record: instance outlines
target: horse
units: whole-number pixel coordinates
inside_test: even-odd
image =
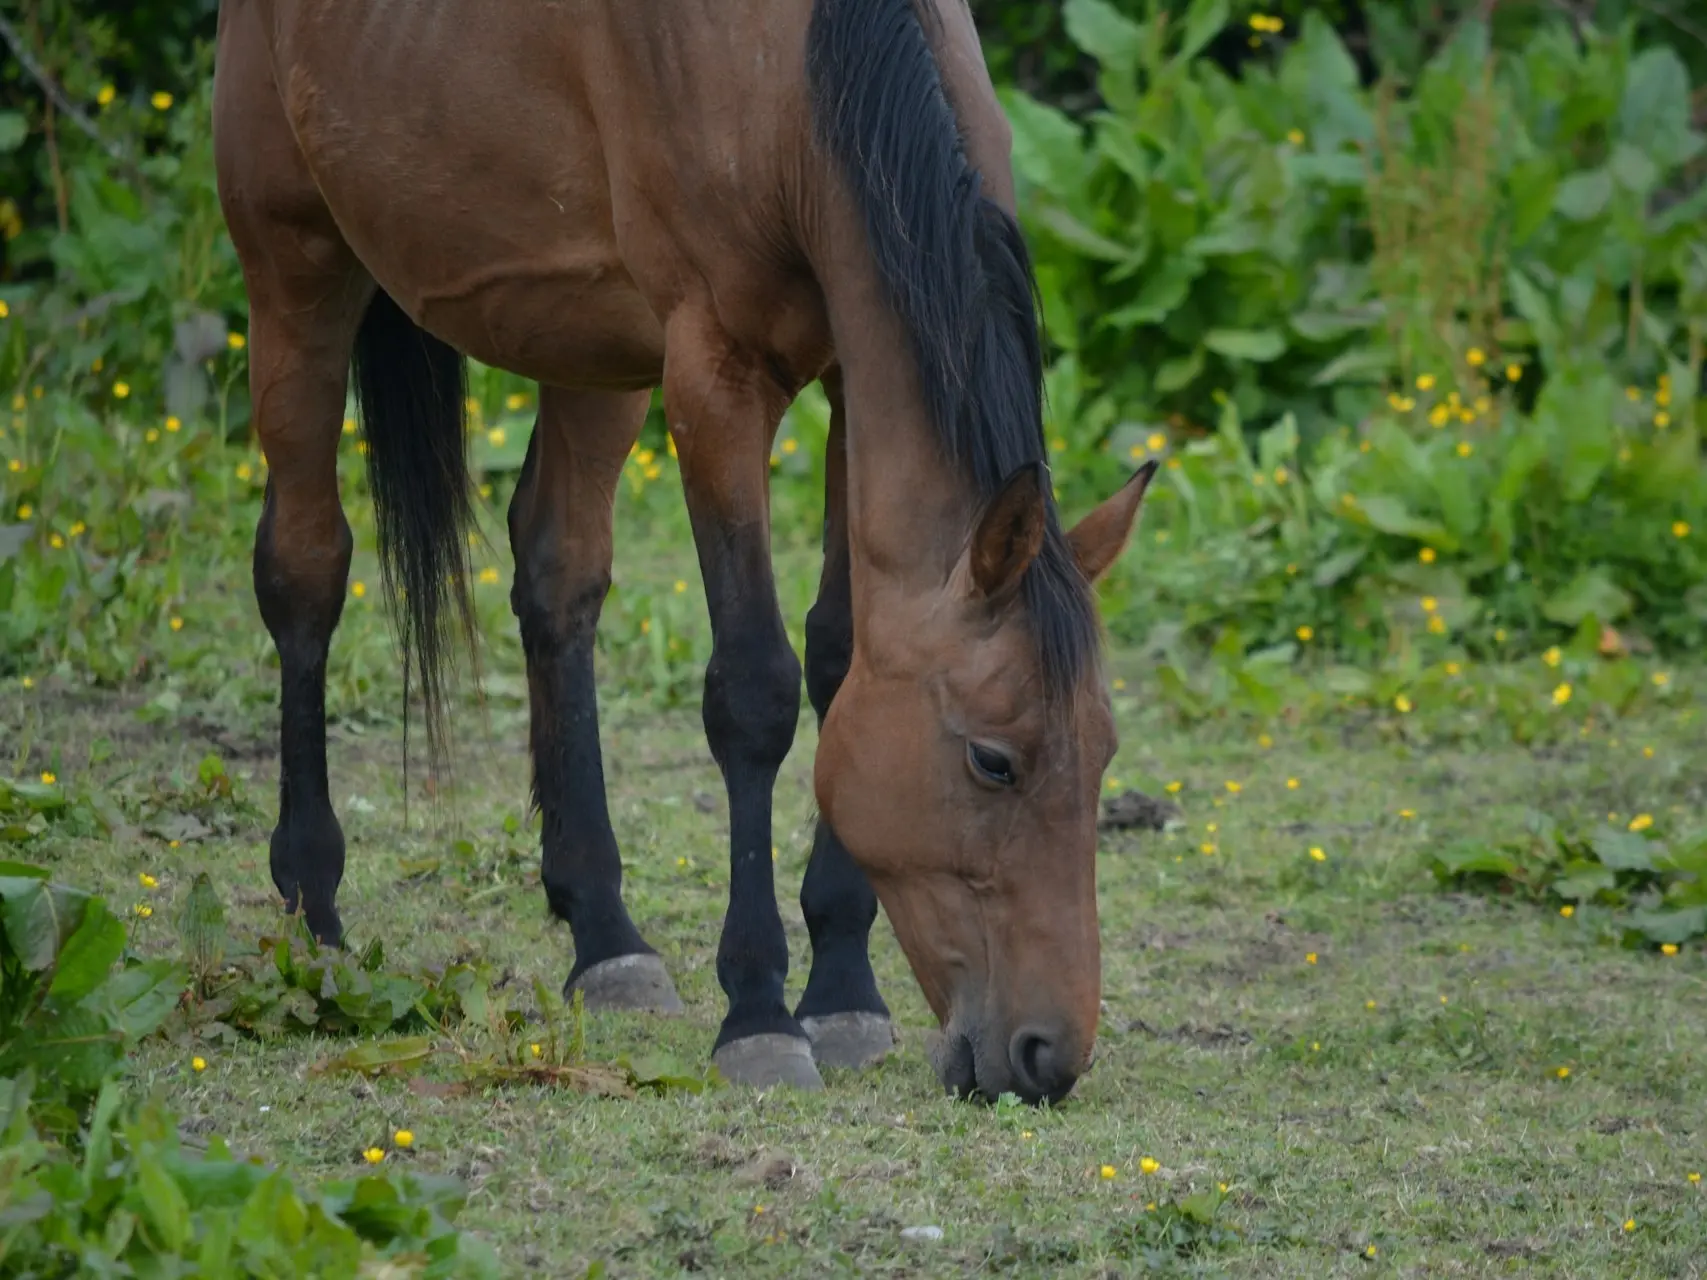
[[[280,661],[280,790],[268,864],[284,908],[336,945],[345,844],[328,792],[324,666],[345,595],[353,544],[335,476],[350,377],[354,376],[380,547],[408,682],[420,691],[435,752],[444,740],[445,662],[472,633],[466,537],[472,514],[464,416],[465,356],[538,382],[538,414],[506,522],[515,564],[511,601],[525,653],[544,898],[571,931],[575,958],[565,986],[591,1009],[682,1010],[666,966],[629,916],[605,793],[594,672],[594,631],[611,582],[613,501],[620,473],[660,385],[708,603],[713,645],[703,684],[703,730],[728,792],[730,887],[715,968],[728,1005],[711,1056],[726,1077],[752,1086],[822,1087],[821,1066],[862,1067],[890,1051],[895,1034],[867,952],[880,902],[941,1029],[932,1036],[936,1075],[956,1095],[1062,1099],[1090,1064],[1101,998],[1094,853],[1100,781],[1116,747],[1093,585],[1128,542],[1152,469],[1146,466],[1069,531],[1053,498],[1042,430],[1042,350],[1033,272],[1015,214],[1009,137],[965,0],[224,0],[219,10],[213,124],[219,197],[249,295],[252,422],[270,469],[253,552],[253,589]],[[769,454],[786,406],[815,379],[830,402],[821,581],[806,621],[804,685],[821,727],[813,780],[819,815],[800,897],[813,957],[802,998],[786,1007],[788,951],[772,878],[772,790],[799,723],[802,665],[788,641],[770,565]]]

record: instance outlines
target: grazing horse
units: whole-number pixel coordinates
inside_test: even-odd
[[[411,677],[441,735],[441,663],[458,619],[471,634],[465,533],[471,513],[463,415],[464,354],[539,381],[539,413],[507,521],[516,564],[512,600],[525,650],[545,898],[574,935],[569,982],[592,1008],[681,1008],[664,965],[627,913],[603,778],[594,679],[594,629],[611,580],[613,495],[656,386],[662,385],[714,632],[702,716],[730,805],[730,892],[715,969],[728,1003],[712,1059],[736,1081],[819,1085],[818,1063],[859,1066],[888,1050],[893,1032],[867,953],[879,900],[942,1027],[934,1063],[945,1086],[961,1094],[1060,1099],[1090,1062],[1101,994],[1094,868],[1099,781],[1116,746],[1091,585],[1126,545],[1150,474],[1146,468],[1068,533],[1058,521],[1045,462],[1034,279],[1015,219],[1007,131],[964,0],[222,0],[214,112],[219,195],[247,282],[254,423],[271,469],[252,562],[259,609],[281,659],[281,809],[269,852],[275,887],[318,937],[337,942],[344,841],[328,795],[324,669],[353,548],[334,473],[352,365],[383,557]],[[821,586],[806,623],[805,688],[822,727],[814,781],[820,816],[800,898],[813,953],[803,997],[791,1012],[783,1000],[789,953],[772,883],[772,790],[797,728],[803,670],[787,639],[770,565],[769,451],[787,404],[816,378],[832,404]]]

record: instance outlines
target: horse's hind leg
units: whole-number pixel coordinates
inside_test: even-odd
[[[860,1068],[882,1058],[895,1043],[889,1011],[878,990],[869,955],[870,932],[877,914],[877,899],[867,877],[820,814],[799,900],[813,945],[808,982],[794,1014],[813,1041],[814,1056],[821,1065]],[[824,379],[833,410],[826,456],[826,498],[823,566],[818,597],[806,619],[806,681],[808,696],[821,725],[850,666],[853,638],[846,485],[845,416],[838,380]]]
[[[665,394],[710,612],[714,646],[704,681],[703,716],[707,739],[725,780],[730,822],[730,894],[715,969],[730,1006],[717,1038],[714,1062],[732,1080],[762,1087],[777,1083],[821,1088],[808,1039],[783,1002],[789,951],[775,897],[772,856],[772,794],[777,774],[792,744],[799,716],[801,669],[786,635],[770,561],[769,451],[787,399],[762,363],[734,350],[709,318],[677,313],[667,329]]]
[[[621,863],[607,808],[594,677],[594,631],[611,581],[613,500],[626,457],[644,421],[650,393],[579,393],[543,387],[539,415],[508,517],[516,568],[511,604],[519,622],[528,669],[535,796],[542,813],[542,879],[551,911],[570,925],[577,955],[567,988],[579,988],[588,1007],[681,1010],[681,1003],[662,963],[633,924],[621,900]]]
[[[257,39],[233,27],[222,32],[216,100],[216,154],[221,202],[242,266],[250,304],[249,373],[255,426],[270,474],[254,547],[253,575],[260,611],[281,661],[280,815],[270,846],[271,873],[288,911],[301,910],[316,938],[336,943],[343,937],[334,899],[344,868],[345,843],[329,797],[325,733],[325,674],[329,644],[343,605],[353,540],[339,498],[336,465],[351,348],[373,285],[343,241],[296,149]]]

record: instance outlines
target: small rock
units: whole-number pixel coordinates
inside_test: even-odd
[[[900,1231],[901,1239],[913,1241],[936,1241],[942,1239],[944,1234],[943,1230],[940,1226],[932,1225],[925,1225],[904,1228]]]

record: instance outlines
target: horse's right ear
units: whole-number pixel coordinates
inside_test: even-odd
[[[975,595],[992,603],[1006,598],[1018,586],[1027,568],[1041,551],[1047,528],[1047,506],[1044,465],[1040,462],[1029,462],[1013,471],[982,511],[965,554],[964,567]]]
[[[1150,460],[1138,469],[1122,488],[1080,520],[1067,535],[1076,561],[1086,580],[1093,583],[1111,566],[1125,548],[1137,519],[1145,493],[1157,469],[1156,460]]]

